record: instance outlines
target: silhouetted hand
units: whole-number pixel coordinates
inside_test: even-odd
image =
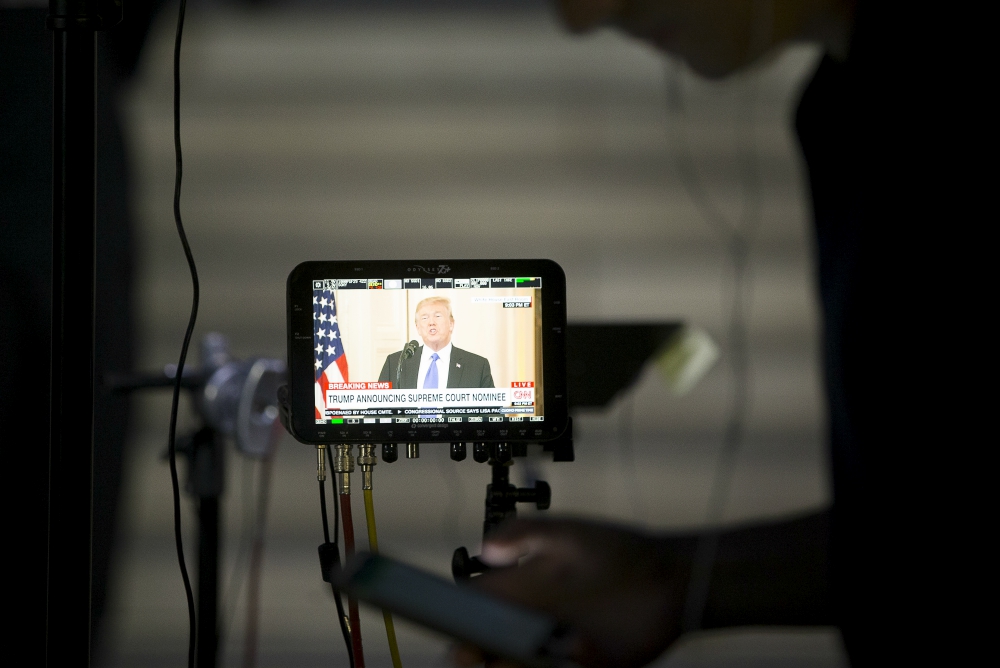
[[[520,566],[495,570],[473,579],[470,584],[498,597],[551,614],[572,629],[570,657],[585,667],[640,666],[652,661],[680,635],[683,602],[690,571],[691,542],[685,539],[659,538],[612,526],[573,520],[519,520],[503,525],[489,534],[483,546],[482,560],[493,567]],[[454,652],[455,663],[468,667],[484,660],[474,648],[462,647]],[[490,662],[490,667],[508,665],[501,662]]]

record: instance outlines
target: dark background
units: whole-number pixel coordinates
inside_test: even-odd
[[[676,398],[651,366],[631,393],[577,420],[577,462],[552,464],[535,451],[511,472],[517,482],[543,478],[553,486],[552,513],[586,515],[661,529],[701,526],[731,397],[727,320],[733,283],[724,248],[677,176],[678,155],[692,153],[702,185],[727,220],[737,222],[750,205],[762,218],[752,244],[750,341],[752,386],[748,435],[739,456],[725,522],[781,517],[829,504],[817,357],[817,326],[808,213],[801,162],[789,121],[801,87],[816,63],[816,50],[793,48],[755,70],[724,82],[704,83],[654,52],[610,31],[579,39],[564,34],[545,3],[514,3],[376,3],[195,4],[189,8],[182,65],[182,124],[186,166],[182,208],[203,283],[199,333],[223,331],[239,355],[284,356],[284,279],[297,262],[310,259],[515,256],[552,258],[566,269],[571,320],[604,321],[684,320],[705,328],[722,347],[722,358],[690,394]],[[185,655],[187,618],[173,550],[168,471],[159,455],[165,446],[169,398],[164,394],[137,399],[127,448],[120,525],[98,662],[102,665],[177,665]],[[189,306],[190,284],[171,216],[173,173],[170,67],[175,7],[160,15],[133,80],[122,88],[121,111],[130,148],[132,187],[136,366],[150,370],[176,360]],[[319,578],[314,546],[320,541],[312,448],[284,439],[277,454],[262,591],[260,665],[329,665],[344,658],[334,625],[332,600]],[[427,446],[419,460],[377,466],[375,494],[382,550],[446,574],[454,546],[477,551],[487,468]],[[815,628],[808,631],[729,631],[688,640],[664,660],[670,665],[843,664],[837,632]],[[239,662],[246,591],[230,585],[246,572],[245,532],[257,466],[232,453],[229,459],[224,585],[227,663]],[[400,623],[401,652],[407,666],[439,665],[447,643]],[[387,653],[378,615],[362,622],[372,666]],[[667,110],[666,89],[670,79],[681,84],[687,115]],[[750,159],[760,184],[749,192],[739,166]]]

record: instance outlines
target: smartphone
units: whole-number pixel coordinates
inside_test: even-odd
[[[466,585],[460,585],[384,556],[358,552],[346,565],[337,579],[337,585],[360,600],[390,611],[414,622],[478,647],[487,653],[513,660],[532,668],[570,668],[576,665],[565,658],[568,630],[547,615],[502,601]]]

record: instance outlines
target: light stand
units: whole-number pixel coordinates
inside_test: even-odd
[[[200,668],[213,668],[217,663],[220,630],[218,626],[221,498],[224,491],[226,437],[233,437],[238,450],[248,457],[262,458],[268,456],[273,424],[279,413],[276,405],[277,387],[285,381],[285,364],[279,360],[263,358],[236,360],[230,357],[228,343],[222,335],[210,332],[201,342],[201,364],[199,368],[186,367],[181,385],[192,394],[203,426],[190,435],[178,438],[177,452],[188,459],[188,475],[185,488],[194,498],[198,514],[197,622],[196,665]],[[161,374],[114,374],[103,379],[106,388],[119,392],[158,388],[171,389],[175,383],[176,368],[172,364]]]
[[[86,666],[90,664],[93,465],[93,433],[96,252],[96,31],[112,27],[121,21],[121,0],[50,0],[47,26],[54,34],[53,101],[53,232],[48,541],[46,642],[46,665]]]

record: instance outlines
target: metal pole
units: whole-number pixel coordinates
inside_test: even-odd
[[[199,550],[197,602],[198,608],[197,663],[198,668],[215,668],[217,660],[218,630],[217,624],[218,608],[219,537],[220,505],[218,496],[207,496],[199,499]]]
[[[220,532],[220,500],[223,490],[225,445],[221,434],[209,427],[203,429],[194,437],[191,464],[191,482],[198,506],[199,520],[199,549],[197,599],[197,650],[196,665],[200,668],[213,668],[217,665],[218,647],[218,591]]]
[[[53,203],[53,274],[49,480],[46,665],[90,665],[92,484],[93,435],[96,194],[95,103],[96,52],[95,31],[99,26],[95,3],[69,3],[51,0],[48,24],[54,32]]]

